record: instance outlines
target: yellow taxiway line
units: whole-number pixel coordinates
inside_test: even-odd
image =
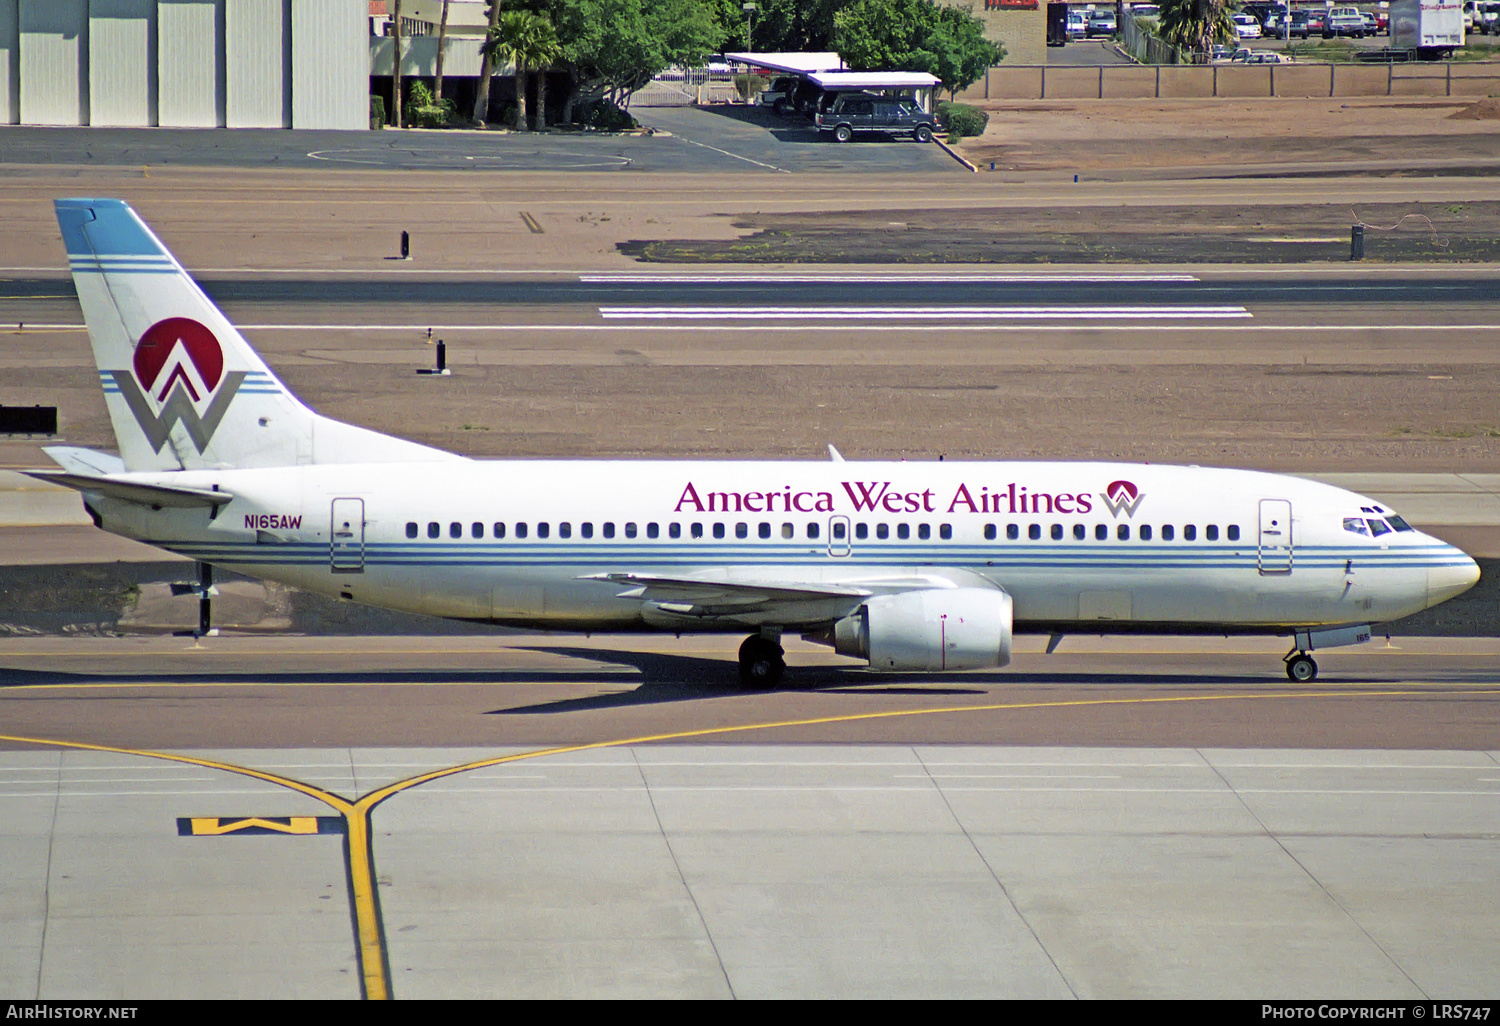
[[[282,786],[325,803],[344,817],[346,824],[346,865],[354,917],[363,996],[374,1001],[392,997],[390,976],[377,891],[370,818],[376,806],[398,794],[433,781],[469,771],[515,762],[584,751],[765,730],[908,717],[1036,709],[1184,703],[1367,697],[1412,697],[1431,693],[1409,687],[1372,690],[1284,690],[1272,692],[988,703],[845,714],[701,728],[561,746],[479,760],[419,774],[376,789],[353,800],[295,779],[211,759],[98,744],[0,734],[0,741],[129,755],[176,762],[238,774]],[[1500,695],[1500,687],[1466,692]]]

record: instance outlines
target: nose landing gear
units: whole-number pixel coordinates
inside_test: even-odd
[[[773,688],[779,684],[785,671],[784,651],[778,641],[764,635],[757,634],[745,639],[739,650],[739,678],[742,685],[748,688],[761,689]]]
[[[1294,649],[1284,658],[1288,678],[1294,682],[1303,683],[1310,682],[1316,678],[1318,670],[1317,665],[1311,656],[1304,651]]]

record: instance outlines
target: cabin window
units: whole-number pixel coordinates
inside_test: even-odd
[[[506,527],[504,522],[497,522],[493,524],[493,538],[502,539],[506,536]]]
[[[606,539],[611,539],[615,537],[616,528],[614,522],[605,522],[602,526],[602,536]]]
[[[1142,525],[1139,530],[1139,536],[1140,540],[1147,541],[1151,540],[1153,536],[1153,528],[1149,525]]]
[[[549,537],[550,531],[550,526],[548,522],[539,522],[536,527],[536,534],[539,539],[544,539]]]
[[[1107,540],[1109,532],[1107,524],[1100,524],[1095,526],[1095,539],[1102,541]]]
[[[1041,537],[1041,527],[1037,524],[1032,524],[1028,526],[1028,538],[1031,540],[1039,540]]]
[[[1240,539],[1240,530],[1238,525],[1229,525],[1226,529],[1226,534],[1227,540],[1236,541]]]
[[[417,522],[408,522],[405,529],[407,538],[414,539],[418,537],[419,531]]]
[[[738,522],[735,526],[735,538],[742,539],[748,538],[749,532],[747,523],[743,522]]]
[[[672,522],[669,526],[668,533],[669,537],[675,539],[681,537],[681,525],[676,522]]]
[[[697,539],[701,539],[704,533],[702,524],[698,522],[693,522],[690,527],[690,533],[692,538]]]
[[[929,540],[931,533],[929,524],[924,523],[919,525],[918,526],[918,538],[921,540]]]
[[[807,526],[807,537],[810,539],[815,539],[819,537],[819,525],[815,522],[810,522]]]
[[[1191,524],[1183,526],[1183,537],[1185,541],[1192,541],[1196,540],[1196,526]]]
[[[1390,532],[1388,525],[1383,520],[1371,518],[1368,522],[1372,536],[1377,537]]]
[[[1393,514],[1386,517],[1390,525],[1395,531],[1402,532],[1414,530],[1399,516]]]
[[[1161,529],[1161,539],[1164,541],[1173,541],[1175,536],[1175,531],[1173,525],[1163,525]]]
[[[1130,525],[1122,524],[1117,527],[1117,540],[1129,540],[1130,536]]]
[[[559,525],[558,534],[560,538],[570,538],[572,531],[570,522],[561,522]]]
[[[515,537],[519,539],[525,539],[528,535],[528,525],[524,522],[518,522],[515,527]]]
[[[986,524],[984,530],[984,539],[991,541],[996,540],[997,536],[997,530],[996,525],[991,523],[992,524]]]
[[[846,525],[841,521],[836,521],[831,526],[831,532],[833,539],[843,541],[846,536]]]
[[[1061,540],[1064,535],[1064,529],[1062,524],[1052,524],[1050,531],[1050,536],[1052,540]]]
[[[594,526],[591,522],[584,522],[580,524],[580,534],[582,538],[589,539],[593,538]]]
[[[757,532],[760,539],[770,539],[772,536],[772,527],[770,523],[766,522],[761,522],[758,526]]]
[[[1205,526],[1205,540],[1210,541],[1217,541],[1219,536],[1219,530],[1217,525],[1210,524]]]
[[[951,540],[952,536],[952,526],[946,523],[939,526],[939,537],[943,540]]]
[[[896,530],[898,540],[907,540],[910,536],[910,525],[903,523],[897,525]]]
[[[428,522],[427,533],[429,538],[434,539],[439,538],[441,534],[441,528],[439,523],[435,522]]]
[[[626,522],[624,525],[624,536],[628,539],[634,539],[637,535],[637,525],[633,522]]]
[[[854,531],[855,538],[859,540],[866,540],[868,537],[868,525],[864,523],[855,524]]]
[[[1008,540],[1015,540],[1019,538],[1019,527],[1015,524],[1008,524],[1006,528],[1006,536]]]
[[[471,537],[475,539],[480,539],[484,537],[485,532],[483,523],[477,522],[471,523]]]
[[[886,523],[881,523],[876,526],[876,538],[879,540],[886,540],[889,536],[889,527]]]
[[[795,535],[794,525],[789,522],[784,522],[781,526],[781,537],[785,539],[792,539]]]
[[[463,528],[461,523],[455,522],[451,522],[449,526],[449,534],[450,538],[457,539],[463,537]]]
[[[724,524],[720,522],[713,523],[713,537],[716,539],[723,539],[726,533]]]
[[[1085,525],[1080,523],[1073,526],[1073,533],[1075,540],[1086,540],[1087,531]]]
[[[646,535],[648,539],[657,539],[659,536],[659,525],[655,522],[648,522],[646,526]]]

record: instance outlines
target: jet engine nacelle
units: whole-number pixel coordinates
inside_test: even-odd
[[[870,598],[858,611],[834,624],[834,646],[837,653],[869,659],[871,669],[933,671],[1002,667],[1009,663],[1012,646],[1012,598],[999,589],[960,588],[923,590]]]

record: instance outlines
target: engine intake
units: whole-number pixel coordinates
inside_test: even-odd
[[[868,659],[871,669],[933,671],[1004,667],[1011,657],[1013,612],[1011,596],[998,589],[958,588],[924,590],[870,598],[853,614],[838,621],[833,628],[834,649],[840,654]]]

